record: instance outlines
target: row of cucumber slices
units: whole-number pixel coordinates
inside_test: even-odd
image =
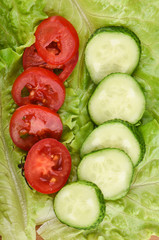
[[[143,158],[145,151],[145,146],[144,141],[141,135],[135,126],[121,120],[111,120],[101,125],[94,129],[92,133],[88,136],[83,145],[81,149],[81,156],[83,157],[78,167],[78,179],[83,180],[92,181],[102,190],[105,200],[115,200],[120,198],[126,195],[129,190],[131,183],[133,175],[134,169],[139,163]]]
[[[134,169],[140,162],[143,158],[145,151],[145,146],[143,138],[135,125],[142,117],[145,110],[145,97],[141,88],[137,81],[131,75],[138,64],[140,57],[141,48],[139,39],[134,33],[127,29],[122,27],[108,27],[99,29],[92,35],[87,44],[85,52],[85,60],[88,71],[94,83],[98,84],[88,103],[88,110],[92,120],[97,126],[83,143],[80,153],[82,159],[77,170],[77,174],[79,181],[66,185],[55,197],[54,206],[55,212],[60,221],[72,227],[80,229],[88,229],[96,227],[103,219],[105,215],[105,200],[116,200],[126,195],[130,188],[133,176]]]

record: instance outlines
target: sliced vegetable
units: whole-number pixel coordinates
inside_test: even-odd
[[[98,125],[106,121],[114,119],[121,119],[129,122],[133,124],[137,123],[142,117],[145,110],[145,97],[143,92],[139,84],[134,78],[129,75],[121,73],[114,73],[104,78],[100,84],[97,87],[90,99],[88,105],[88,109],[91,117],[94,122]]]
[[[20,148],[27,151],[28,150],[38,141],[44,138],[54,138],[58,140],[59,140],[62,134],[63,126],[60,118],[58,114],[55,112],[45,107],[33,105],[29,104],[31,105],[26,105],[19,108],[15,111],[11,118],[10,123],[10,135],[15,145]]]
[[[23,66],[24,70],[25,70],[30,67],[41,67],[49,70],[54,72],[60,79],[63,82],[69,77],[76,65],[78,61],[78,51],[69,61],[62,65],[54,65],[46,63],[39,55],[35,47],[35,44],[33,44],[33,45],[25,49],[23,56]]]
[[[94,152],[87,155],[83,158],[78,167],[78,177],[81,181],[82,180],[90,181],[96,184],[101,190],[103,194],[105,199],[110,200],[115,200],[120,198],[126,195],[129,190],[132,179],[133,173],[133,166],[131,160],[127,154],[123,151],[119,149],[111,149],[107,148],[109,149],[105,149]]]
[[[128,154],[132,161],[134,166],[136,166],[143,158],[145,151],[145,146],[144,141],[141,134],[137,129],[136,127],[131,125],[126,122],[119,120],[113,120],[111,121],[105,122],[105,123],[99,126],[95,129],[92,132],[87,138],[84,142],[81,149],[81,155],[82,157],[87,154],[94,151],[101,149],[108,148],[118,148],[123,150]]]
[[[70,75],[73,71],[78,61],[79,53],[77,52],[71,59],[60,67],[56,69],[55,67],[54,71],[58,76],[63,83]]]
[[[22,105],[31,104],[35,104],[47,107],[53,110],[57,111],[63,105],[65,97],[65,88],[63,84],[57,76],[53,73],[45,69],[38,67],[33,67],[26,70],[20,75],[18,77],[15,81],[12,88],[12,94],[13,98],[17,105],[22,106]]]
[[[20,75],[18,77],[15,81],[12,88],[12,94],[13,98],[17,105],[22,106],[22,105],[31,104],[35,104],[47,107],[53,110],[57,111],[61,107],[64,102],[65,96],[65,88],[58,77],[53,73],[45,69],[38,67],[33,67],[26,70]]]
[[[36,47],[35,49],[35,44],[31,45],[31,46],[26,48],[23,54],[23,66],[24,70],[25,70],[30,67],[40,67],[45,68],[51,70],[53,70],[55,68],[59,68],[63,65],[59,65],[59,66],[46,63],[43,59],[37,52]]]
[[[30,185],[32,187],[39,192],[46,194],[49,194],[54,193],[60,190],[65,184],[66,183],[70,173],[71,169],[71,157],[69,152],[65,146],[61,143],[54,139],[48,138],[41,140],[35,144],[33,146],[29,151],[26,160],[24,167],[25,178]]]
[[[95,184],[89,182],[83,181],[77,181],[79,182],[74,182],[63,187],[57,194],[54,200],[54,210],[57,217],[62,223],[64,223],[69,226],[79,229],[88,229],[95,228],[103,219],[105,215],[105,204],[102,192],[100,190]]]
[[[124,27],[118,26],[114,26],[110,27],[104,27],[96,30],[89,40],[86,47],[85,52],[85,60],[88,71],[92,79],[96,84],[100,82],[104,77],[111,73],[119,72],[131,74],[137,66],[139,62],[141,52],[140,41],[137,36],[133,32],[128,29]]]
[[[58,65],[64,64],[68,61],[75,55],[77,54],[79,46],[79,42],[78,35],[75,29],[71,23],[61,16],[52,16],[41,22],[36,31],[35,34],[36,39],[35,46],[39,55],[49,64]]]

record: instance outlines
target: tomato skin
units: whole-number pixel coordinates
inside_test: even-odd
[[[58,191],[65,185],[70,174],[71,168],[71,157],[69,152],[65,146],[61,143],[54,139],[48,138],[47,138],[38,142],[34,145],[33,146],[28,153],[24,167],[24,169],[25,177],[30,186],[34,188],[37,191],[45,194],[49,194],[54,193]]]
[[[71,23],[61,16],[52,16],[47,19],[43,20],[37,28],[36,32],[35,33],[36,40],[35,42],[35,46],[39,55],[44,59],[44,61],[50,64],[56,65],[60,65],[65,63],[71,59],[77,52],[79,47],[79,40],[78,35],[75,29]]]
[[[63,82],[68,78],[74,69],[78,61],[79,53],[77,52],[69,61],[62,65],[54,65],[46,63],[43,59],[39,56],[35,47],[35,44],[34,44],[29,47],[25,49],[23,56],[23,66],[24,70],[28,69],[30,67],[39,67],[47,69],[53,72],[54,72],[55,68],[63,71],[58,75],[59,79]]]
[[[58,114],[55,112],[45,107],[28,104],[18,108],[13,114],[10,121],[10,127],[9,129],[11,138],[15,145],[20,148],[26,151],[27,151],[37,142],[42,139],[47,138],[54,138],[58,140],[59,140],[62,134],[63,128],[63,126],[60,118]]]
[[[15,81],[12,88],[12,96],[17,105],[22,106],[22,105],[31,104],[36,104],[42,106],[44,106],[56,111],[63,105],[65,97],[65,88],[63,84],[57,76],[53,73],[45,69],[38,67],[32,67],[22,72]],[[22,97],[22,91],[24,87],[28,90],[29,96]]]
[[[76,65],[78,61],[79,54],[77,51],[76,55],[75,55],[66,63],[62,66],[63,67],[58,68],[63,70],[58,76],[63,83],[69,76],[70,76]]]

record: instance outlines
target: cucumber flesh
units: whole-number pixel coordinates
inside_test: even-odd
[[[81,156],[82,157],[87,154],[94,151],[105,148],[118,148],[123,150],[128,154],[132,161],[134,166],[136,166],[143,158],[145,151],[145,146],[144,141],[141,135],[134,126],[131,125],[126,122],[118,120],[113,120],[105,123],[99,126],[95,129],[92,132],[86,139],[83,144],[80,152]]]
[[[99,84],[94,92],[91,97],[88,104],[88,108],[91,119],[98,125],[109,120],[116,119],[120,119],[129,122],[133,124],[137,123],[142,117],[145,110],[145,97],[142,90],[140,86],[134,78],[129,75],[120,73],[114,73],[116,74],[111,74],[102,80],[100,84]]]
[[[74,182],[63,187],[57,194],[54,200],[54,210],[57,217],[62,223],[64,223],[69,226],[79,229],[90,229],[96,227],[103,219],[105,215],[105,203],[103,195],[100,189],[94,184],[89,182],[83,181],[77,181],[79,182]]]
[[[127,154],[123,151],[118,149],[104,149],[96,152],[91,153],[85,156],[80,163],[78,167],[78,178],[81,180],[91,181],[97,185],[101,190],[103,193],[105,200],[115,200],[120,198],[126,195],[129,190],[131,184],[133,173],[133,166],[131,161]]]
[[[111,73],[119,72],[131,74],[134,70],[138,64],[140,57],[140,53],[141,49],[140,46],[140,42],[136,35],[133,32],[126,28],[120,27],[108,27],[110,28],[105,27],[97,30],[91,37],[87,44],[85,52],[85,60],[88,71],[92,79],[96,84],[100,82],[103,78]]]

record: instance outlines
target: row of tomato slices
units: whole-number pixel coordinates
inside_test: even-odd
[[[59,141],[62,135],[63,127],[61,120],[57,112],[64,103],[65,95],[65,91],[64,82],[72,72],[78,61],[78,54],[79,42],[78,35],[71,23],[61,16],[52,16],[40,23],[35,33],[35,44],[25,50],[23,56],[23,65],[24,71],[15,81],[12,88],[12,95],[15,102],[19,107],[12,115],[10,123],[10,135],[16,146],[28,152],[24,168],[25,177],[30,186],[40,192],[48,194],[56,192],[62,188],[68,179],[71,169],[71,157],[66,147],[61,143]]]

